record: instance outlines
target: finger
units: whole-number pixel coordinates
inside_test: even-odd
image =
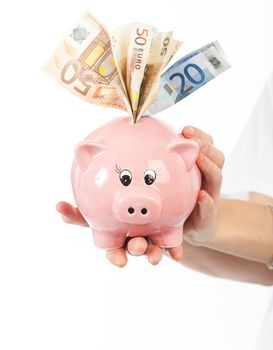
[[[174,260],[179,261],[182,259],[183,255],[183,248],[182,244],[180,245],[175,247],[169,248],[166,249],[170,255]]]
[[[123,267],[126,265],[127,261],[127,257],[124,249],[122,248],[117,248],[119,249],[107,250],[105,253],[108,260],[114,265],[118,267]]]
[[[151,244],[149,244],[146,253],[147,257],[149,262],[153,265],[155,265],[159,263],[162,258],[163,253],[161,248],[155,245]]]
[[[206,155],[212,162],[216,163],[219,168],[222,169],[225,159],[224,155],[221,151],[214,147],[210,144],[206,142],[200,142],[200,151]]]
[[[222,173],[218,166],[213,162],[206,156],[204,154],[200,153],[197,159],[196,163],[201,171],[203,175],[202,185],[203,189],[207,191],[211,197],[219,197],[221,185],[222,183]]]
[[[61,214],[64,221],[71,224],[76,224],[84,226],[89,226],[88,224],[80,212],[79,209],[74,207],[70,204],[62,201],[63,202],[58,202],[56,206],[56,210]]]
[[[215,209],[214,202],[213,198],[204,190],[201,190],[199,193],[197,202],[198,208],[199,217],[201,221],[206,220],[211,214],[214,210]]]
[[[213,145],[213,139],[210,135],[199,129],[195,127],[189,126],[187,126],[183,128],[182,133],[186,138],[192,138],[199,139],[212,145]]]
[[[211,227],[213,218],[215,217],[215,206],[213,198],[205,191],[201,190],[199,194],[196,206],[193,213],[194,217],[194,230],[192,230],[192,224],[188,221],[185,222],[184,229],[184,237],[186,241],[192,244],[203,242],[208,239],[208,226]],[[209,230],[213,231],[214,227]]]
[[[201,206],[204,207],[207,199],[209,199],[206,197],[210,197],[211,198],[205,190],[201,189],[198,195],[197,201],[193,211],[192,214],[193,215],[196,217],[197,215],[200,216],[200,210],[202,210],[202,214],[203,218],[205,213],[202,209],[204,208],[202,208],[200,209]],[[186,220],[184,226],[183,233],[184,231],[183,237],[187,239],[188,231],[191,231],[192,225],[193,224],[189,221],[191,220]],[[195,228],[196,230],[196,227]]]
[[[128,253],[132,255],[143,255],[146,251],[148,247],[148,245],[147,240],[143,237],[134,237],[136,238],[132,238],[128,241],[127,246]]]

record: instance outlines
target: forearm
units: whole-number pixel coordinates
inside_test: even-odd
[[[269,270],[266,265],[261,263],[244,259],[204,247],[200,247],[194,246],[184,241],[183,245],[184,249],[183,258],[180,263],[186,267],[212,276],[222,278],[234,280],[249,283],[253,283],[271,286],[273,285],[273,271]]]
[[[213,249],[239,257],[248,259],[263,263],[267,263],[272,260],[273,254],[273,215],[272,210],[268,205],[246,201],[227,199],[221,199],[220,204],[218,225],[215,232],[212,236],[210,240],[202,245],[209,248]]]

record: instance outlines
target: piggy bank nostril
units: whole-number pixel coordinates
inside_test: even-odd
[[[146,208],[143,208],[142,207],[141,212],[144,216],[147,212],[147,209]]]
[[[129,207],[128,210],[129,214],[133,214],[135,210],[134,209],[133,207]]]

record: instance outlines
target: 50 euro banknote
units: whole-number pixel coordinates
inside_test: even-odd
[[[229,65],[218,42],[212,43],[203,47],[180,59],[163,74],[162,72],[181,46],[181,41],[175,40],[172,32],[163,32],[157,33],[157,29],[153,26],[141,23],[133,23],[116,28],[110,35],[105,28],[94,16],[87,12],[80,18],[65,36],[45,67],[45,71],[54,77],[63,86],[79,97],[89,102],[103,106],[120,109],[128,112],[131,116],[132,121],[135,122],[143,115],[155,114],[178,102],[227,69]]]
[[[79,97],[89,102],[100,105],[124,110],[131,109],[124,95],[123,89],[117,69],[111,46],[109,35],[105,28],[95,17],[86,12],[67,33],[61,43],[43,69],[56,79],[63,86]]]

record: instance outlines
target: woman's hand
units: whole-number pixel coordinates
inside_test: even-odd
[[[193,139],[199,142],[200,148],[200,153],[196,163],[202,174],[202,181],[201,188],[195,208],[185,223],[184,228],[184,238],[190,243],[194,245],[198,245],[207,241],[212,237],[216,229],[218,220],[220,195],[220,191],[222,183],[222,170],[224,163],[224,157],[223,153],[214,147],[212,137],[199,129],[190,127],[185,127],[182,133],[185,137]]]
[[[158,264],[162,257],[162,249],[150,243],[143,237],[136,237],[127,239],[123,248],[120,248],[106,251],[106,256],[111,263],[119,267],[125,266],[127,262],[126,249],[132,255],[141,255],[146,254],[147,258],[152,265]],[[88,225],[86,221],[80,212],[78,208],[74,207],[70,204],[64,201],[57,203],[56,207],[57,211],[61,214],[63,219],[66,223],[79,225],[87,227]],[[173,259],[178,260],[182,258],[182,245],[172,248],[167,249]]]
[[[222,181],[222,170],[224,163],[224,157],[223,153],[213,146],[213,140],[211,136],[197,128],[191,127],[185,127],[181,133],[185,138],[192,139],[198,142],[200,146],[200,152],[196,162],[202,174],[202,182],[196,205],[191,214],[184,224],[183,233],[185,240],[192,245],[199,245],[210,239],[213,235],[217,226],[219,211],[220,192]],[[133,238],[128,242],[127,249],[130,254],[135,255],[139,255],[148,252],[148,258],[150,262],[158,263],[163,255],[159,253],[158,247],[150,249],[150,244],[142,238]],[[182,245],[171,249],[167,249],[174,260],[181,260],[183,253]]]

